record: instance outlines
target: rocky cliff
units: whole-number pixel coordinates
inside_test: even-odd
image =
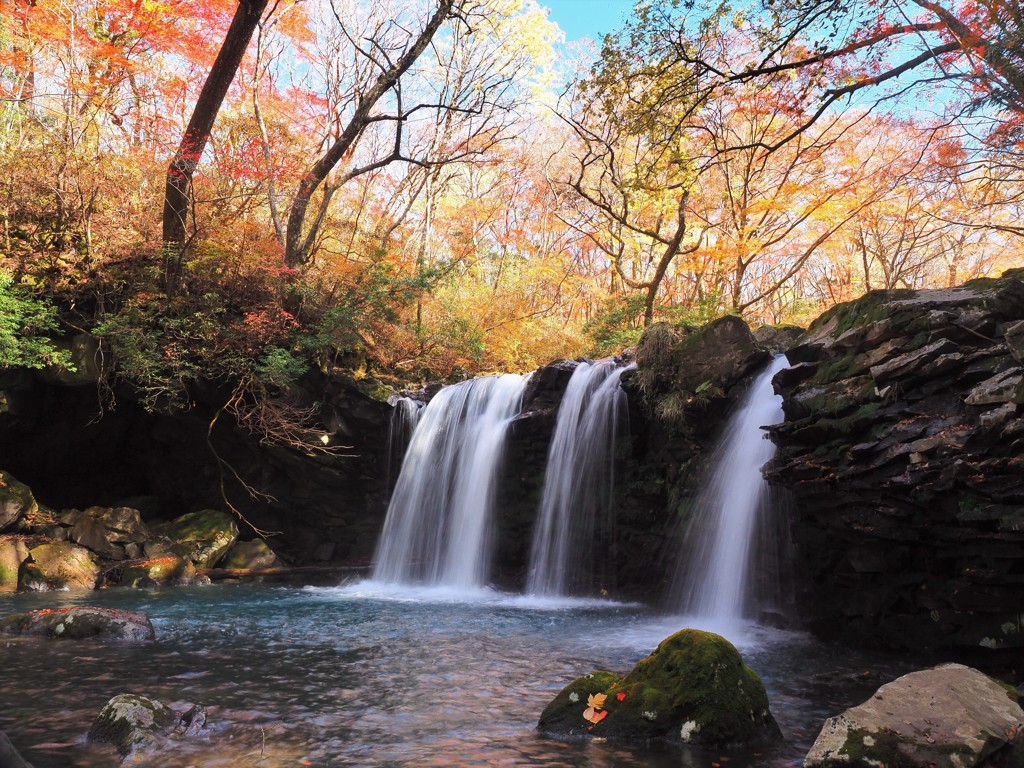
[[[1018,271],[948,290],[874,292],[822,315],[788,356],[793,367],[778,374],[775,387],[784,397],[785,423],[773,429],[780,450],[766,475],[792,491],[796,499],[793,525],[801,603],[806,621],[818,632],[857,643],[896,648],[1010,649],[1024,647],[1024,384],[1024,273]]]

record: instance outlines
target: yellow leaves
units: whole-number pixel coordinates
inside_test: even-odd
[[[604,719],[608,715],[607,711],[602,711],[608,695],[602,693],[593,693],[588,698],[588,706],[583,715],[584,719],[595,724]]]

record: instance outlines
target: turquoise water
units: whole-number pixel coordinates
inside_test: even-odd
[[[172,754],[144,763],[155,768],[275,766],[655,766],[796,766],[827,716],[863,699],[898,672],[898,665],[839,652],[799,634],[752,629],[731,637],[764,681],[787,742],[776,749],[755,754],[559,741],[537,735],[533,727],[544,705],[569,681],[598,667],[625,671],[686,621],[656,616],[643,607],[610,603],[532,600],[482,590],[474,593],[392,590],[364,584],[337,588],[314,588],[224,585],[154,591],[113,590],[75,595],[65,593],[0,595],[0,614],[67,604],[101,605],[145,612],[157,628],[156,643],[127,644],[0,639],[0,726],[35,768],[99,768],[119,764],[111,748],[86,744],[85,733],[106,701],[118,693],[142,693],[182,710],[188,701],[208,706],[210,733]]]

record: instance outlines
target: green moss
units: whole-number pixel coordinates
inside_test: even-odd
[[[914,296],[914,291],[907,289],[887,290],[874,290],[853,301],[839,304],[824,313],[810,325],[808,332],[811,333],[823,327],[834,318],[836,319],[835,335],[837,336],[853,328],[865,326],[883,319],[891,313],[890,302]]]

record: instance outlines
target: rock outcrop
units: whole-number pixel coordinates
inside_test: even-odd
[[[883,686],[867,701],[827,720],[805,760],[804,768],[841,768],[864,765],[899,766],[903,768],[973,768],[984,766],[1023,764],[1024,756],[1016,743],[1018,734],[1024,727],[1024,714],[1013,692],[980,672],[960,664],[950,664],[911,673]]]
[[[781,733],[769,710],[767,695],[757,675],[745,665],[735,647],[719,635],[687,628],[669,637],[624,677],[603,670],[575,680],[560,692],[541,714],[537,729],[546,734],[563,737],[595,736],[630,741],[661,740],[699,746],[749,745],[770,743],[781,739]]]
[[[75,606],[55,609],[41,609],[21,614],[14,614],[0,620],[0,634],[13,635],[30,635],[48,637],[55,639],[72,639],[76,640],[89,638],[137,641],[146,641],[156,639],[153,625],[144,614],[107,608]]]
[[[1024,315],[1024,274],[1015,271],[999,279],[974,281],[963,287],[943,290],[877,292],[823,314],[789,355],[793,367],[778,374],[774,383],[783,396],[786,421],[772,431],[780,450],[768,473],[770,481],[789,487],[795,498],[794,533],[801,605],[808,623],[822,635],[841,636],[849,642],[912,649],[947,647],[966,649],[1024,647],[1024,435],[1021,332]]]
[[[18,522],[31,517],[39,511],[39,506],[34,497],[30,488],[13,477],[10,473],[0,470],[0,533],[14,528]]]

